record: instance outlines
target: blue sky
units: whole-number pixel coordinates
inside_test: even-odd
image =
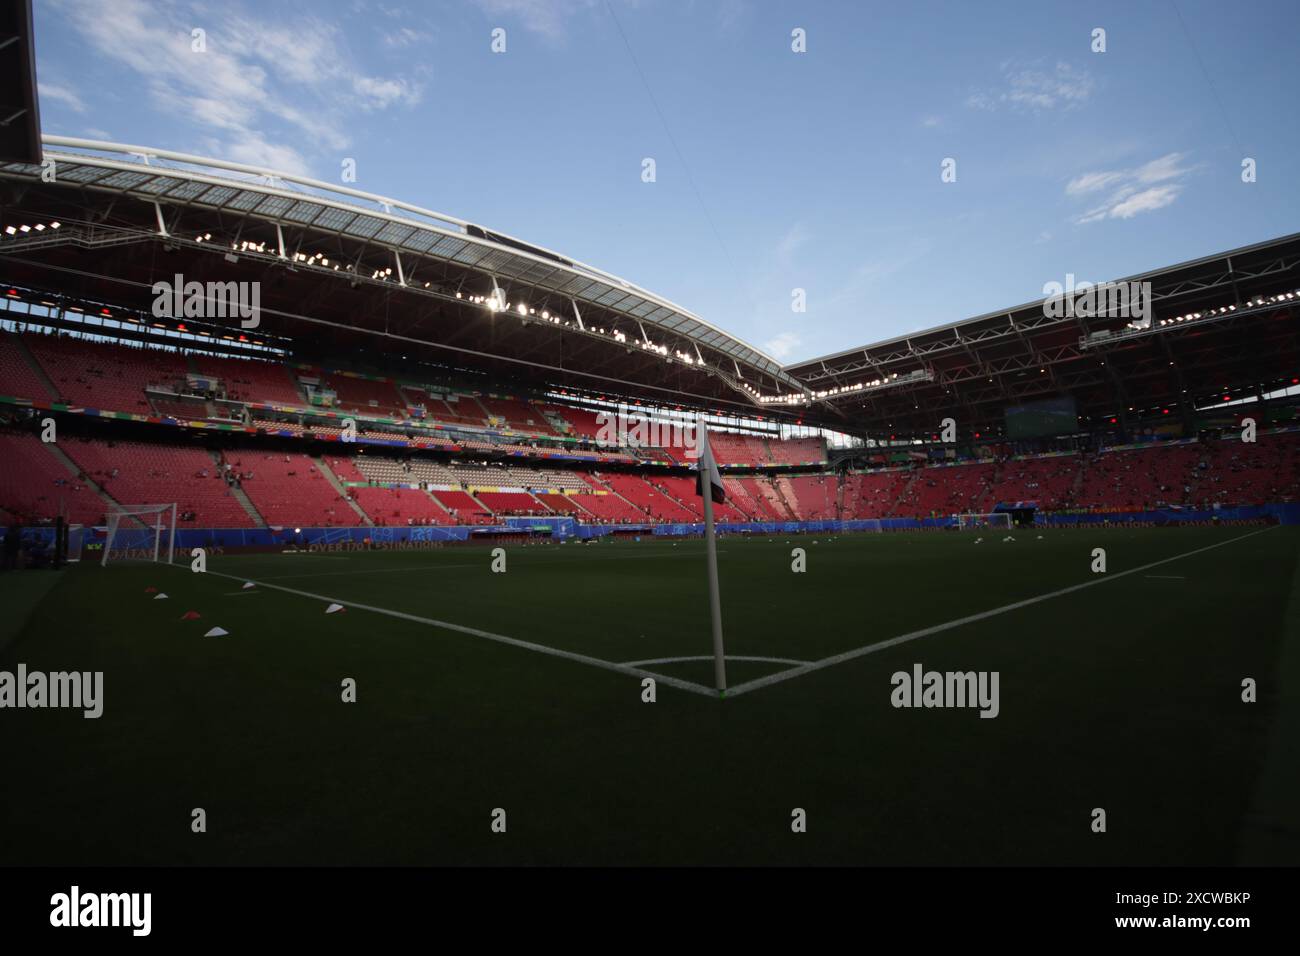
[[[1111,279],[1300,230],[1300,130],[1297,126],[1299,3],[1282,2],[954,3],[779,2],[775,0],[340,0],[309,3],[158,0],[35,0],[43,130],[197,153],[338,180],[345,157],[357,160],[357,187],[461,217],[575,257],[661,294],[786,362],[810,358],[1037,299],[1048,281]],[[1257,182],[1241,182],[1242,157],[1256,160]],[[192,29],[206,30],[207,53],[191,52]],[[806,30],[807,53],[790,50],[794,28]],[[807,312],[791,311],[794,288],[806,289]],[[493,29],[505,29],[506,52],[491,52]],[[956,160],[956,182],[940,181],[945,158]],[[656,160],[656,182],[641,181],[646,157]],[[1097,27],[1106,30],[1106,52],[1090,50]]]

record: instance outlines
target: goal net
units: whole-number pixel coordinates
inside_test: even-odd
[[[175,538],[176,504],[123,505],[110,510],[107,516],[107,531],[101,563],[105,567],[109,562],[134,561],[172,563]]]
[[[969,513],[956,515],[957,525],[961,530],[990,529],[997,529],[1010,531],[1012,527],[1011,514],[1003,512],[1004,513],[985,513],[981,514]]]

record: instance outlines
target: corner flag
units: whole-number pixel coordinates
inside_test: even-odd
[[[713,509],[715,503],[725,503],[725,489],[708,440],[706,427],[702,415],[697,422],[697,432],[699,451],[696,492],[702,498],[705,521],[705,534],[711,619],[715,665],[715,683],[720,694],[726,691],[725,660],[716,557],[716,540]]]
[[[703,484],[707,478],[712,503],[719,504],[726,503],[725,490],[716,461],[712,453],[705,425],[701,419],[697,429],[699,448],[699,461],[696,485],[696,494],[701,497],[705,496]]]

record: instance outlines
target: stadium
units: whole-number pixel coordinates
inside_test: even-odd
[[[6,864],[1295,864],[1300,858],[1295,813],[1296,560],[1300,531],[1300,233],[1108,281],[1143,291],[1146,314],[1087,304],[1080,288],[810,360],[783,362],[653,291],[542,245],[391,197],[290,172],[136,144],[39,133],[35,90],[18,75],[33,124],[7,124],[0,172],[0,515],[6,529],[1,671],[103,673],[102,715],[47,714],[40,696],[9,705],[6,752],[28,781],[3,807]],[[728,681],[720,692],[706,565],[715,547]],[[720,472],[720,495],[700,496],[702,440]],[[194,840],[197,807],[213,839]]]

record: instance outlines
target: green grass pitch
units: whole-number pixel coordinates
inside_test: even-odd
[[[207,574],[153,565],[75,566],[40,594],[29,571],[0,578],[9,620],[0,669],[104,671],[104,716],[89,721],[76,711],[8,710],[0,715],[6,773],[0,864],[1226,864],[1267,860],[1297,864],[1294,779],[1297,555],[1300,531],[1290,528],[1167,529],[1001,532],[726,538],[718,541],[730,694],[713,693],[703,542],[654,540],[507,547],[507,572],[492,573],[490,549],[471,545],[430,551],[210,556]],[[890,675],[920,662],[927,670],[999,672],[1000,715],[982,720],[975,709],[894,708]],[[595,662],[638,667],[693,686],[658,685],[655,703],[643,703],[641,676]],[[930,628],[914,638],[821,667],[800,667]],[[1259,702],[1242,703],[1242,679],[1258,681]],[[190,832],[190,811],[206,810],[207,833]],[[793,547],[807,550],[807,572],[791,572]],[[493,808],[507,811],[507,833],[491,832]],[[791,832],[793,809],[807,811],[807,833]],[[1095,547],[1106,549],[1107,573],[1090,570]],[[343,679],[356,680],[357,702],[341,701]],[[1095,807],[1107,811],[1106,833],[1090,828]],[[1272,827],[1293,842],[1258,837]]]

